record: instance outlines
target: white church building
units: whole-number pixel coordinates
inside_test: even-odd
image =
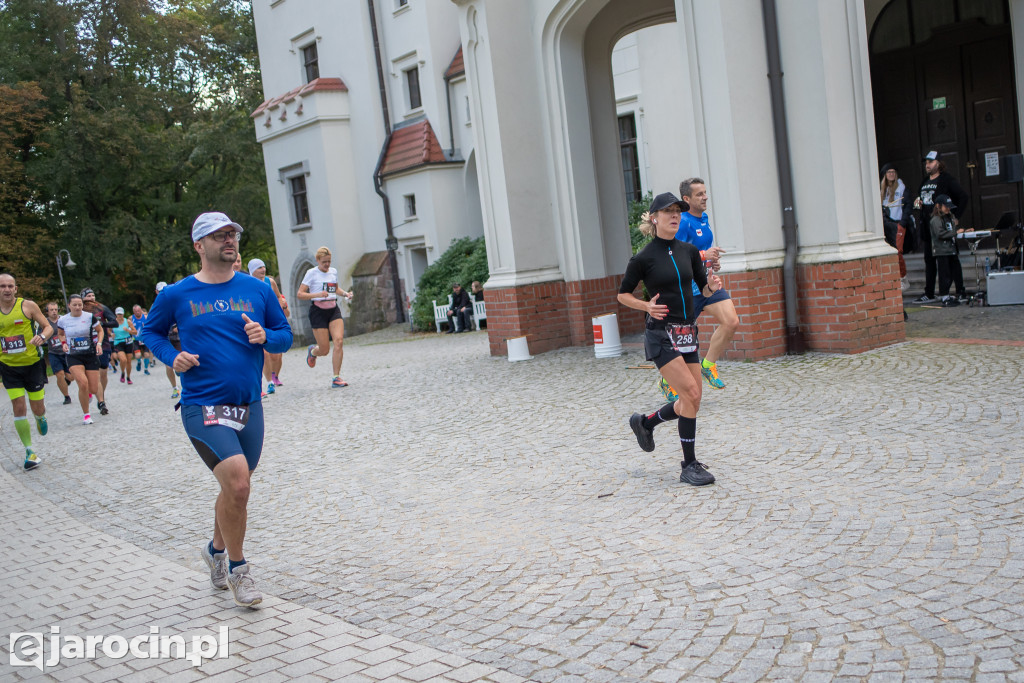
[[[414,295],[422,271],[457,237],[484,235],[491,278],[485,284],[491,353],[504,354],[506,339],[527,335],[531,352],[592,343],[591,316],[616,311],[623,334],[640,330],[641,317],[616,303],[615,294],[630,253],[626,215],[627,199],[676,189],[685,176],[706,178],[716,243],[726,250],[722,274],[742,320],[728,357],[763,358],[801,347],[852,353],[901,340],[904,333],[896,255],[882,240],[878,184],[880,162],[896,162],[908,186],[917,187],[922,152],[938,148],[973,199],[967,219],[982,228],[1004,210],[1020,208],[1020,187],[980,173],[986,159],[1020,151],[1019,61],[1024,53],[1024,0],[324,0],[253,0],[266,101],[252,114],[257,138],[263,146],[282,287],[296,312],[292,323],[300,333],[309,326],[294,294],[319,245],[330,246],[341,278],[377,273],[386,315]],[[772,95],[772,51],[781,59],[781,87]]]

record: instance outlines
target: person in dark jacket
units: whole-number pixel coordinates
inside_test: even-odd
[[[473,304],[465,290],[462,289],[460,283],[454,283],[453,288],[452,303],[448,313],[449,321],[449,328],[448,333],[469,331],[470,323],[473,311]]]
[[[939,295],[944,306],[957,306],[960,299],[967,298],[961,268],[952,266],[959,261],[955,242],[957,231],[954,224],[953,213],[957,208],[950,197],[944,194],[934,196],[934,214],[929,223],[932,251],[935,258],[939,280]],[[948,294],[951,280],[956,286],[956,297]]]
[[[969,201],[969,196],[952,176],[947,172],[938,152],[930,150],[924,158],[926,178],[923,182],[914,206],[921,211],[921,219],[919,223],[922,227],[930,224],[935,204],[934,198],[940,195],[945,195],[951,199],[955,208],[952,213],[954,226],[963,214]],[[929,303],[935,301],[936,262],[932,250],[932,239],[922,239],[926,276],[924,295],[914,300],[914,303]],[[953,278],[959,277],[962,281],[962,271],[958,259],[951,265]]]

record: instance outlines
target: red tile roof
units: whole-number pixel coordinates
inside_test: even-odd
[[[395,173],[423,165],[435,163],[443,163],[447,160],[429,122],[425,119],[419,122],[395,130],[389,142],[381,168],[381,174],[386,175]]]
[[[282,103],[287,103],[292,101],[297,97],[305,96],[313,92],[324,91],[338,91],[347,92],[348,88],[340,78],[327,78],[321,77],[299,86],[282,95],[265,100],[251,115],[253,119],[268,109],[272,109]]]
[[[465,74],[465,70],[463,56],[463,52],[461,44],[457,51],[444,75],[444,79],[449,79],[459,75]]]

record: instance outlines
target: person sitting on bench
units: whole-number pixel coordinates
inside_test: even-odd
[[[470,323],[473,311],[473,305],[468,295],[461,287],[460,283],[453,283],[453,288],[452,303],[448,313],[449,321],[449,328],[448,333],[469,331]]]

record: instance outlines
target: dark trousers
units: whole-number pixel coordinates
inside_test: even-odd
[[[963,278],[962,269],[957,255],[950,255],[948,256],[936,256],[935,259],[939,280],[939,289],[938,293],[940,297],[948,294],[951,283],[955,284],[957,296],[961,297],[966,294]]]
[[[936,258],[933,254],[930,234],[927,234],[921,241],[923,245],[923,253],[925,268],[925,283],[924,294],[930,298],[934,298],[937,268]],[[924,224],[926,230],[928,230],[928,223],[927,220]]]
[[[459,323],[453,328],[456,330],[468,330],[471,328],[472,308],[468,307],[460,310],[450,310],[448,315],[450,320],[450,324]]]

